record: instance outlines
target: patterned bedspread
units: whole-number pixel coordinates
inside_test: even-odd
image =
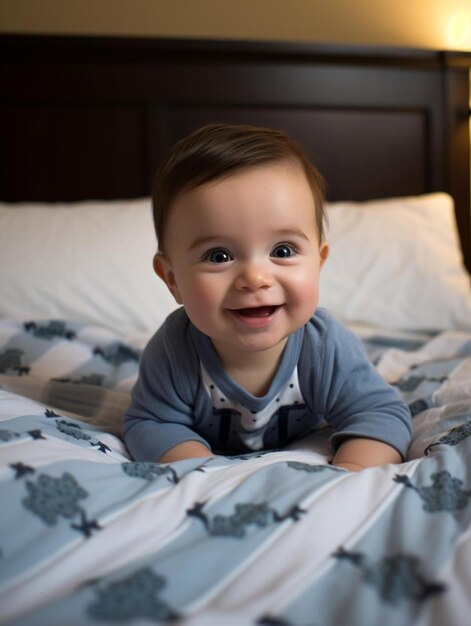
[[[471,612],[471,334],[449,332],[430,337],[371,333],[364,336],[365,345],[380,373],[400,390],[414,414],[414,437],[406,463],[352,473],[329,466],[328,432],[322,432],[286,450],[201,460],[189,460],[167,465],[131,462],[118,435],[121,417],[136,375],[139,350],[100,329],[58,321],[50,322],[0,322],[0,503],[0,624],[47,626],[179,624],[193,626],[353,626],[386,625],[466,626]]]

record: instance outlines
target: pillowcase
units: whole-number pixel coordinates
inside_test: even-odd
[[[89,323],[107,327],[122,337],[137,341],[152,334],[177,305],[165,285],[153,272],[152,261],[157,248],[150,199],[115,202],[86,202],[74,204],[0,204],[0,316],[5,318],[26,319],[61,319]]]
[[[153,223],[150,198],[130,201],[88,202],[69,204],[0,204],[0,317],[20,319],[62,319],[105,326],[127,340],[143,344],[177,306],[166,286],[153,272],[152,259],[157,247]],[[448,195],[440,193],[425,196],[358,203],[336,203],[327,205],[330,224],[326,233],[332,250],[321,274],[320,303],[345,323],[363,323],[403,330],[471,329],[471,293],[469,276],[463,266],[459,248],[452,199]]]
[[[330,254],[321,272],[320,289],[320,304],[330,310],[333,315],[345,323],[362,323],[402,330],[422,330],[435,331],[449,329],[471,330],[471,288],[470,277],[463,264],[452,198],[443,192],[414,197],[405,197],[359,203],[345,202],[327,204],[328,225],[326,237],[330,244]]]

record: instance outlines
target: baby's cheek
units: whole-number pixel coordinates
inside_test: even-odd
[[[187,289],[184,305],[191,320],[193,317],[197,319],[199,323],[203,322],[211,313],[217,305],[217,295],[210,285],[196,281]]]
[[[319,299],[318,290],[318,286],[311,280],[310,282],[300,285],[300,289],[295,291],[292,302],[293,306],[292,309],[297,321],[300,326],[306,323],[312,316],[317,308]]]
[[[314,302],[318,297],[318,277],[313,274],[313,272],[307,271],[300,271],[291,279],[290,289],[293,299],[301,303],[304,302]]]

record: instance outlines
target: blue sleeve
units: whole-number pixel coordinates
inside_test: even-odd
[[[183,442],[192,440],[200,442],[210,447],[206,441],[193,430],[193,401],[198,373],[198,359],[189,339],[188,334],[174,318],[164,324],[149,342],[144,351],[140,363],[138,379],[132,391],[131,403],[124,416],[123,423],[123,438],[128,449],[134,460],[156,462],[166,451]]]
[[[324,311],[320,310],[306,327],[309,337],[308,350],[303,346],[299,370],[310,397],[310,401],[325,420],[335,431],[330,441],[335,451],[343,441],[351,437],[363,437],[381,441],[393,447],[405,458],[412,434],[411,417],[410,411],[396,390],[387,383],[377,372],[368,357],[361,341]],[[305,367],[310,371],[310,383],[302,373]],[[313,393],[309,394],[309,386]]]

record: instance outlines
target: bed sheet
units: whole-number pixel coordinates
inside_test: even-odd
[[[369,469],[357,474],[329,466],[328,430],[284,450],[208,459],[194,459],[166,465],[132,462],[118,436],[121,417],[136,375],[140,350],[102,329],[64,321],[0,322],[0,488],[2,508],[0,519],[0,622],[22,626],[111,624],[254,625],[315,626],[398,624],[465,626],[471,610],[471,333],[447,332],[434,335],[358,331],[378,371],[399,390],[413,411],[414,436],[406,463]]]

